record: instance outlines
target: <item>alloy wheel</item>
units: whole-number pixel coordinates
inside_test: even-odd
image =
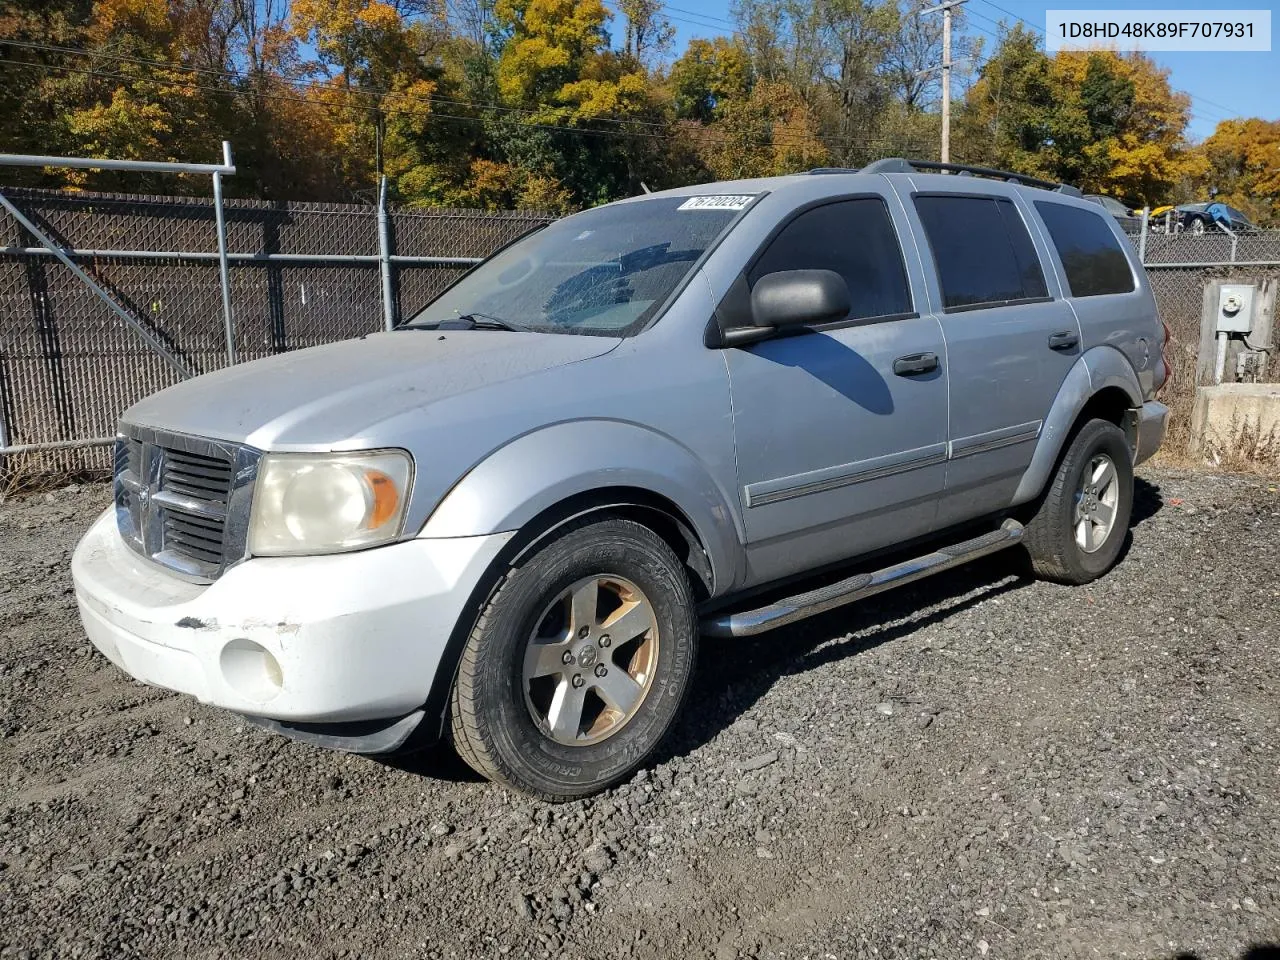
[[[652,686],[660,640],[656,616],[651,602],[635,584],[617,576],[598,576],[580,579],[552,600],[539,618],[527,645],[523,669],[523,686],[528,710],[543,733],[558,743],[571,746],[595,744],[617,733],[636,715]]]

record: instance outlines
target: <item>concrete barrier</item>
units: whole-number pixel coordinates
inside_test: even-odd
[[[1248,460],[1259,459],[1275,460],[1280,453],[1280,384],[1225,383],[1219,385],[1198,387],[1192,415],[1191,444],[1193,450],[1210,457]]]

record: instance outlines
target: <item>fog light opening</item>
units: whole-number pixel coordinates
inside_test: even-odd
[[[264,647],[246,638],[238,638],[226,643],[220,655],[220,666],[225,682],[237,694],[246,699],[260,703],[268,701],[280,693],[283,687],[283,672],[278,660]]]

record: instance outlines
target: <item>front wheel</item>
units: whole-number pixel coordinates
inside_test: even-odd
[[[582,523],[562,533],[530,559],[508,571],[482,609],[465,647],[451,699],[451,735],[458,753],[478,774],[546,800],[566,800],[591,794],[628,777],[649,758],[666,733],[683,702],[695,661],[698,635],[690,586],[684,567],[666,543],[648,528],[628,520],[613,518]]]
[[[1023,543],[1031,559],[1032,569],[1041,578],[1077,585],[1090,582],[1108,571],[1116,563],[1127,533],[1133,498],[1133,461],[1125,434],[1113,423],[1097,419],[1088,421],[1075,434],[1032,518],[1027,522]]]

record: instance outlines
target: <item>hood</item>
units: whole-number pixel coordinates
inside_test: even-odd
[[[438,401],[607,353],[622,341],[613,338],[484,330],[445,330],[407,329],[287,353],[233,366],[185,381],[142,400],[125,412],[123,419],[129,423],[271,449],[287,447],[323,449],[356,439],[380,422]]]

